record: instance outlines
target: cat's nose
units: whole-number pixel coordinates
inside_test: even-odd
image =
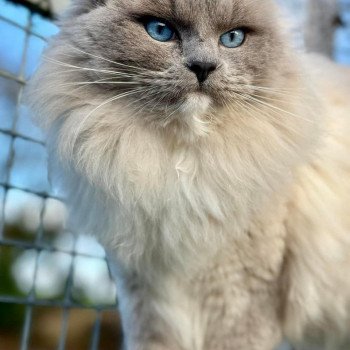
[[[214,71],[217,67],[217,64],[213,62],[194,61],[189,63],[188,62],[187,66],[190,70],[196,74],[199,83],[203,83],[208,77],[210,73]]]

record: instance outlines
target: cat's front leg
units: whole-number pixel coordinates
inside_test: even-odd
[[[179,332],[172,327],[175,318],[180,317],[170,302],[163,293],[159,293],[154,287],[136,275],[118,276],[117,280],[119,305],[122,321],[124,337],[124,345],[123,350],[184,350],[179,341]],[[178,318],[175,322],[178,321],[180,326],[183,320]],[[177,300],[180,304],[182,300]]]

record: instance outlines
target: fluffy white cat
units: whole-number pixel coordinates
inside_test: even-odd
[[[316,56],[303,57],[291,47],[272,0],[84,0],[73,4],[61,23],[61,33],[51,41],[42,64],[30,84],[27,95],[38,121],[48,132],[48,142],[54,173],[65,186],[72,219],[79,229],[91,232],[102,241],[109,253],[115,270],[127,350],[272,350],[285,336],[296,345],[311,342],[320,343],[333,350],[346,334],[349,326],[350,272],[350,72]]]

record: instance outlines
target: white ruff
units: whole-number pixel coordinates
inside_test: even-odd
[[[201,93],[190,93],[182,104],[179,110],[180,117],[185,118],[186,123],[190,128],[194,134],[198,136],[207,134],[209,132],[209,128],[208,121],[204,120],[204,116],[208,113],[212,101],[210,97]]]
[[[211,102],[211,98],[209,96],[199,93],[193,93],[189,94],[185,101],[182,105],[180,109],[180,113],[186,116],[195,117],[200,117],[205,114],[208,110],[210,106]]]

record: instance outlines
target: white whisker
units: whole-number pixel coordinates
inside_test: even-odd
[[[85,71],[94,71],[102,73],[111,74],[115,74],[115,72],[110,70],[102,69],[96,69],[92,68],[82,67],[67,63],[54,59],[50,58],[46,56],[43,56],[45,60],[51,63],[52,63],[66,67],[80,69],[78,70]]]
[[[108,59],[104,57],[87,52],[72,46],[71,47],[71,48],[77,51],[87,55],[93,57],[103,60],[116,65],[126,67],[126,68],[137,69],[146,72],[151,71],[148,69],[137,66],[128,65],[118,62]]]
[[[299,119],[306,121],[311,123],[312,121],[308,119],[294,113],[290,111],[285,110],[279,107],[266,102],[264,102],[250,95],[248,95],[244,94],[244,97],[262,105],[271,109],[287,114]]]

